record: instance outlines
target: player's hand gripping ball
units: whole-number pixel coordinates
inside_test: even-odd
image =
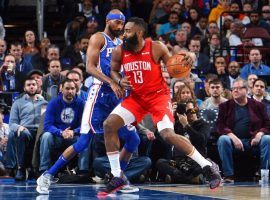
[[[188,52],[183,52],[176,54],[169,58],[166,65],[168,73],[169,73],[171,77],[176,78],[184,78],[189,76],[190,74],[191,69],[193,65],[193,60],[191,56]]]

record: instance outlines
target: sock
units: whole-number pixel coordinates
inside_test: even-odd
[[[55,176],[61,168],[65,166],[69,161],[64,158],[62,154],[57,161],[56,160],[55,164],[46,172],[52,175],[53,176]]]
[[[187,156],[189,157],[199,164],[201,167],[202,168],[208,165],[208,166],[212,166],[212,163],[210,162],[206,159],[193,147],[194,148],[190,154]]]
[[[120,166],[122,171],[124,171],[126,168],[128,164],[128,162],[126,161],[120,160]]]
[[[120,177],[121,175],[121,171],[120,164],[119,160],[120,154],[119,152],[107,152],[108,158],[110,163],[111,169],[111,173],[112,173],[114,177]]]

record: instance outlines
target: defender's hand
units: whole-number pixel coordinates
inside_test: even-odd
[[[117,97],[119,99],[124,97],[125,93],[125,92],[115,81],[111,81],[110,84],[110,86],[113,91]]]
[[[127,90],[131,90],[132,88],[131,82],[128,80],[130,77],[131,76],[127,76],[123,77],[120,81],[119,84],[122,88]]]

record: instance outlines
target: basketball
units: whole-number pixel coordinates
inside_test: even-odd
[[[191,69],[192,66],[185,64],[187,63],[183,60],[186,55],[185,53],[178,53],[180,54],[176,54],[169,58],[166,65],[168,73],[169,73],[171,77],[176,78],[183,78],[189,76]]]

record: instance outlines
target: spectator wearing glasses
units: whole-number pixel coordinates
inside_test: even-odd
[[[233,155],[237,152],[245,152],[251,149],[253,153],[260,154],[260,164],[262,169],[266,169],[266,166],[270,159],[270,135],[269,137],[270,129],[270,121],[264,104],[253,99],[247,98],[247,94],[248,88],[245,80],[238,78],[233,83],[232,91],[233,99],[232,99],[219,105],[219,113],[217,121],[217,132],[221,135],[218,141],[218,150],[222,163],[223,173],[225,177],[225,182],[234,182],[234,170]]]
[[[206,122],[198,117],[198,107],[194,101],[187,101],[187,104],[179,104],[175,112],[175,126],[174,126],[176,134],[182,135],[194,145],[198,150],[201,154],[206,155],[206,146],[209,135],[210,128]],[[177,148],[172,147],[171,156],[171,160],[165,159],[159,159],[156,164],[157,169],[161,174],[165,175],[165,183],[202,183],[201,179],[198,177],[203,175],[197,164],[192,161],[184,156],[182,152],[175,149]]]

